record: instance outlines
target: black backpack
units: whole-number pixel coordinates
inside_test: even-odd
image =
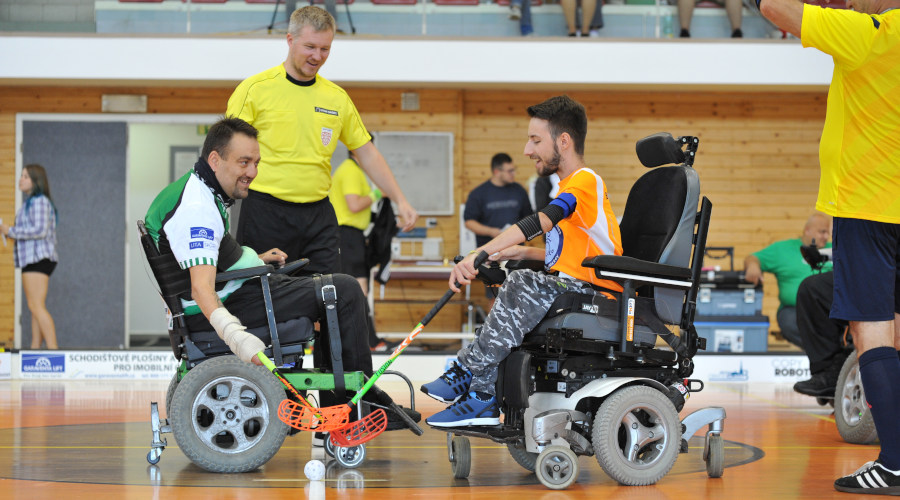
[[[380,201],[380,205],[373,218],[373,225],[366,242],[366,254],[365,261],[368,269],[378,266],[374,276],[376,281],[382,284],[386,284],[390,277],[390,264],[392,255],[391,246],[393,238],[399,230],[396,224],[396,218],[390,199],[385,197]]]

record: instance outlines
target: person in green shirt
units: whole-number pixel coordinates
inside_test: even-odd
[[[798,288],[803,280],[815,272],[803,258],[800,252],[800,247],[815,243],[818,248],[831,248],[831,218],[824,214],[817,212],[809,217],[804,227],[801,237],[777,241],[763,249],[746,257],[744,262],[745,280],[756,285],[762,282],[764,271],[775,275],[779,291],[779,308],[777,314],[777,321],[783,337],[790,342],[802,348],[802,344],[797,323],[796,301]],[[822,270],[827,271],[833,267],[830,260]]]

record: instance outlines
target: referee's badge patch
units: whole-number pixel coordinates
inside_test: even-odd
[[[330,143],[332,138],[333,130],[328,128],[323,127],[321,134],[321,139],[323,146],[328,146]]]

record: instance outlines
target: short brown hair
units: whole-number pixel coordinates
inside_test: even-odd
[[[328,31],[336,32],[336,23],[334,17],[324,9],[316,6],[309,5],[297,9],[291,14],[288,31],[292,36],[298,36],[304,26],[311,26],[315,32]]]

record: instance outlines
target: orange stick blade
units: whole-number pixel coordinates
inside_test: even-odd
[[[370,413],[360,420],[350,423],[344,427],[330,432],[331,439],[337,444],[342,447],[355,446],[370,441],[385,431],[387,424],[387,416],[384,410],[379,408],[375,411]]]
[[[299,430],[308,431],[329,432],[346,427],[349,421],[350,407],[345,405],[327,407],[318,409],[303,405],[285,398],[280,404],[278,410],[278,418],[287,425]]]

